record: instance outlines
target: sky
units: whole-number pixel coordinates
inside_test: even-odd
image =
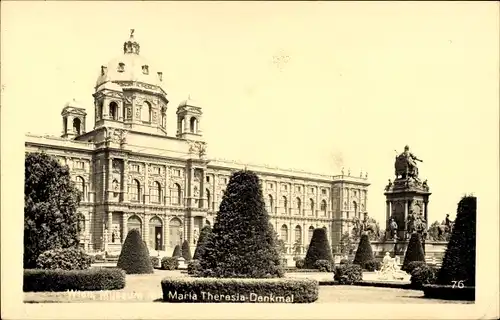
[[[383,192],[388,179],[394,179],[394,156],[408,144],[413,152],[424,161],[419,167],[421,177],[428,180],[430,188],[429,221],[442,220],[448,212],[454,218],[458,201],[466,193],[492,195],[498,202],[498,115],[499,61],[498,6],[493,2],[398,3],[386,2],[204,2],[2,2],[1,68],[3,124],[13,126],[16,132],[60,135],[62,128],[60,113],[65,103],[74,98],[87,108],[87,129],[93,128],[94,114],[92,93],[101,66],[120,54],[131,28],[135,29],[135,39],[141,44],[141,54],[163,73],[164,88],[169,98],[167,130],[175,135],[175,113],[178,103],[190,95],[200,103],[204,113],[201,125],[208,147],[208,156],[334,175],[340,173],[342,167],[356,175],[367,171],[370,183],[367,208],[370,215],[381,222],[385,221],[385,199]]]

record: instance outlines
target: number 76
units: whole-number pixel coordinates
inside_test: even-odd
[[[464,285],[463,280],[458,280],[460,281],[452,281],[452,288],[458,287],[459,288],[464,288]]]

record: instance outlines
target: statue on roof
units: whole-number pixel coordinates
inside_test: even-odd
[[[418,180],[418,169],[417,162],[424,162],[409,151],[409,145],[405,145],[404,152],[396,156],[395,165],[395,174],[397,177],[406,178],[410,177]]]

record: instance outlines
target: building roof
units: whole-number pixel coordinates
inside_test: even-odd
[[[147,59],[140,55],[140,44],[134,39],[133,28],[130,37],[123,45],[123,53],[120,55],[110,60],[107,64],[102,66],[96,82],[96,88],[105,82],[114,81],[133,81],[145,83],[158,86],[161,86],[161,80],[162,74]]]

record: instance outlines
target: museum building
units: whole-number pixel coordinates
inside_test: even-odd
[[[338,244],[342,233],[348,230],[351,219],[367,211],[367,175],[351,176],[350,172],[332,176],[208,158],[202,131],[202,107],[189,98],[179,103],[176,111],[177,125],[175,137],[166,125],[168,98],[162,86],[162,72],[156,69],[140,53],[140,47],[132,32],[129,39],[123,45],[123,54],[100,67],[93,95],[95,112],[94,129],[86,131],[86,110],[73,100],[64,105],[61,113],[63,131],[61,137],[26,134],[26,152],[45,151],[70,168],[72,178],[82,195],[80,206],[81,244],[88,252],[98,251],[119,252],[129,229],[137,228],[150,249],[169,255],[175,246],[186,240],[194,247],[201,228],[208,224],[212,225],[231,173],[245,168],[259,174],[267,209],[274,228],[285,243],[289,256],[298,249],[303,255],[315,228],[325,227],[331,244]]]

